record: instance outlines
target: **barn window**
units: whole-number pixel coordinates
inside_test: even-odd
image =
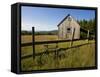
[[[71,28],[67,28],[67,33],[71,33]]]

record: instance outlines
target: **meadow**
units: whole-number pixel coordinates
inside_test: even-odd
[[[56,59],[54,53],[46,54],[41,55],[43,56],[36,56],[34,61],[33,58],[34,57],[30,57],[26,59],[22,59],[21,62],[21,66],[22,70],[25,70],[23,71],[28,70],[26,71],[31,70],[35,70],[50,69],[55,69],[59,68],[57,69],[64,68],[71,68],[84,67],[88,67],[95,66],[95,44],[94,42],[96,41],[92,40],[90,41],[89,42],[89,43],[93,43],[91,44],[89,44],[75,48],[69,49],[65,51],[63,51],[60,53],[62,56]],[[35,37],[35,41],[45,41],[54,40],[58,40],[58,37],[55,35],[36,35]],[[26,47],[22,47],[21,50],[21,56],[24,56],[32,54],[32,46],[28,46]],[[33,42],[32,41],[32,36],[30,35],[22,35],[21,38],[21,43]],[[44,52],[45,50],[45,46],[43,45],[36,45],[35,48],[36,53]],[[59,43],[58,46],[60,48],[66,48],[70,47],[71,42],[65,42],[63,43]],[[88,41],[86,40],[79,40],[81,41],[77,41],[73,42],[73,46],[79,45],[83,44],[88,43]],[[55,48],[56,46],[56,44],[49,44],[49,48]]]

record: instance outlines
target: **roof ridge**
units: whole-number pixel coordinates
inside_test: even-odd
[[[58,26],[66,19],[70,16],[71,16],[69,13],[68,15],[64,17],[62,21],[56,26]]]

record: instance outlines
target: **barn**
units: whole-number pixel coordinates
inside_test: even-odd
[[[69,13],[57,26],[58,26],[58,38],[61,39],[68,39],[68,40],[72,39],[73,36],[73,39],[79,39],[80,37],[80,26],[76,20],[75,21],[75,17],[74,19]],[[74,32],[74,37],[73,35]]]

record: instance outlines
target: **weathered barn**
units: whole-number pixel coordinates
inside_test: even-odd
[[[80,26],[76,20],[69,14],[57,25],[58,27],[58,38],[61,39],[72,39],[73,36],[73,39],[79,39],[80,37]],[[74,37],[73,35],[74,32]]]

